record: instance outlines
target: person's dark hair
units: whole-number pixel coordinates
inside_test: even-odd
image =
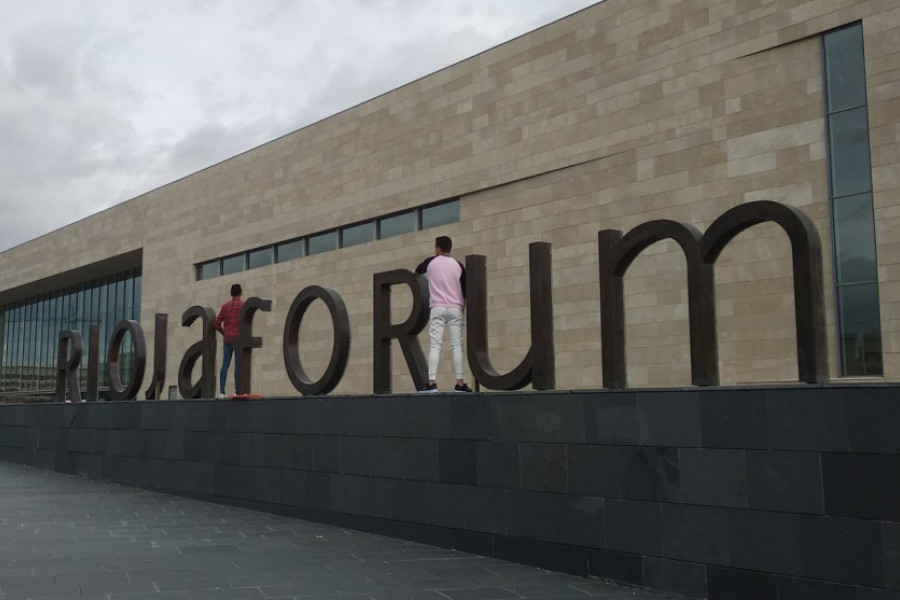
[[[233,284],[230,291],[232,297],[239,296],[243,295],[242,294],[242,288],[240,284]]]
[[[435,239],[435,244],[437,248],[444,252],[450,252],[452,248],[452,241],[450,237],[446,236],[440,236]]]

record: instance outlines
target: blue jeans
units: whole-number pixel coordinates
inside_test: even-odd
[[[230,366],[234,352],[234,348],[228,343],[223,344],[223,359],[221,369],[220,368],[219,381],[220,392],[224,396],[228,370]],[[237,386],[239,365],[239,361],[235,361],[234,377],[235,385],[235,393],[237,393]]]

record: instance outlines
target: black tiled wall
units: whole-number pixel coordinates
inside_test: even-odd
[[[251,402],[195,401],[0,406],[0,459],[63,472],[256,508],[488,555],[565,572],[602,577],[712,600],[785,600],[811,598],[900,600],[900,386],[871,385],[499,394],[265,399]]]

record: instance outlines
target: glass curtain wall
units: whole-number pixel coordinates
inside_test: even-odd
[[[823,38],[826,114],[828,142],[837,315],[841,376],[883,376],[882,350],[875,235],[862,23],[856,24],[827,33]]]
[[[108,389],[107,352],[110,336],[116,324],[124,319],[139,320],[141,307],[141,271],[134,270],[19,302],[3,307],[3,332],[2,355],[0,359],[0,396],[21,398],[52,399],[55,390],[58,341],[60,332],[66,330],[80,332],[84,343],[84,353],[79,374],[82,390],[86,387],[89,337],[90,326],[96,324],[100,326],[99,369],[99,386],[101,390]],[[126,335],[120,356],[123,381],[129,379],[133,366],[133,341]]]

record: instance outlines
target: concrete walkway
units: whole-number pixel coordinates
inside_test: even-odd
[[[388,600],[485,600],[550,599],[659,600],[664,596],[487,558],[344,529],[43,471],[0,462],[0,599],[209,600],[295,599]]]

